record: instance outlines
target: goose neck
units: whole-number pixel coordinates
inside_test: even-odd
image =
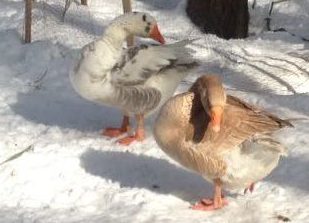
[[[130,35],[128,31],[120,24],[112,24],[106,29],[102,39],[109,44],[113,46],[117,49],[123,48],[122,47],[123,43],[126,38]]]

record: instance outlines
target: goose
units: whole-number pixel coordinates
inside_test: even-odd
[[[134,141],[143,141],[145,137],[144,122],[144,117],[149,115],[161,106],[168,98],[172,96],[177,87],[189,72],[199,65],[192,57],[193,50],[187,47],[193,40],[185,40],[170,44],[164,45],[165,41],[159,30],[156,20],[150,14],[141,12],[135,12],[131,13],[127,13],[116,18],[108,25],[102,37],[90,43],[83,47],[73,70],[70,74],[71,82],[75,90],[83,98],[101,105],[110,106],[120,109],[124,114],[121,126],[120,128],[105,128],[102,133],[104,136],[117,137],[124,133],[129,132],[130,128],[129,117],[135,116],[137,123],[135,134],[118,140],[119,144],[128,145]],[[162,45],[142,45],[123,49],[122,47],[125,40],[130,35],[154,39]]]
[[[281,128],[292,125],[289,121],[281,119],[274,115],[262,110],[243,101],[236,97],[230,95],[226,95],[220,78],[215,75],[204,75],[199,77],[188,91],[170,98],[162,107],[156,120],[154,127],[154,137],[161,149],[173,159],[188,169],[199,173],[208,181],[214,184],[214,190],[213,199],[204,199],[192,206],[193,209],[200,210],[212,210],[221,208],[227,204],[227,200],[223,197],[222,189],[235,190],[246,188],[245,193],[248,189],[252,192],[254,187],[254,183],[266,177],[278,164],[280,157],[286,155],[286,148],[280,143],[274,139],[274,133]]]

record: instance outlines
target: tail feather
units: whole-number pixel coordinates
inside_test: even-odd
[[[279,142],[273,138],[271,134],[257,134],[252,138],[253,142],[254,142],[265,146],[262,148],[266,149],[271,150],[271,151],[279,153],[280,155],[287,156],[288,152],[287,153],[287,148]]]

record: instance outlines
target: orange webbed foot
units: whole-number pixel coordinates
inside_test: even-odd
[[[108,127],[109,128],[105,128],[102,132],[102,135],[105,136],[110,137],[112,138],[117,137],[127,132],[125,129],[120,128],[116,128]]]
[[[119,144],[127,146],[131,144],[131,143],[135,141],[139,141],[139,142],[143,141],[145,137],[144,130],[142,129],[137,129],[136,134],[133,136],[128,136],[118,140],[117,141]]]
[[[131,143],[137,140],[135,136],[129,136],[122,138],[116,141],[120,144],[126,146],[130,145]]]
[[[228,205],[228,201],[222,197],[222,200],[221,204],[217,204],[212,200],[214,199],[203,199],[199,202],[195,204],[191,207],[191,209],[196,210],[207,211],[211,211],[222,208],[223,207],[227,205]]]

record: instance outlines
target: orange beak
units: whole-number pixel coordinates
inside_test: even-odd
[[[156,25],[154,25],[154,26],[150,32],[149,36],[153,39],[161,43],[161,44],[165,44],[165,41],[162,35],[159,30],[158,26]]]
[[[223,107],[219,106],[215,106],[211,108],[211,122],[212,128],[214,132],[219,132],[221,127],[221,123],[223,111]]]

